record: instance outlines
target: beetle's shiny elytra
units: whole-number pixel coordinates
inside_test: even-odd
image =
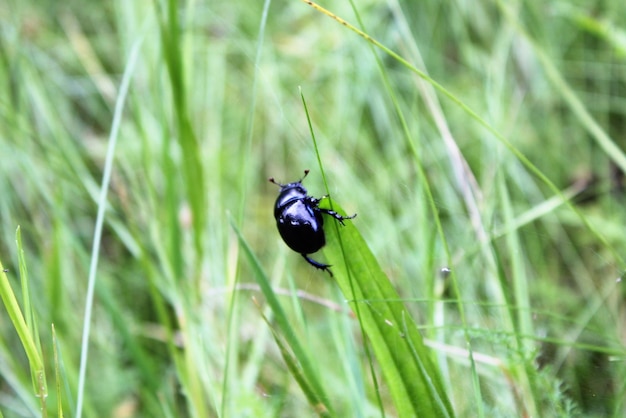
[[[323,228],[323,214],[330,215],[344,225],[344,219],[353,219],[356,215],[344,217],[331,210],[319,208],[319,203],[325,196],[319,199],[307,195],[307,191],[301,183],[310,171],[305,169],[304,175],[300,180],[286,184],[280,184],[270,177],[269,181],[277,185],[281,188],[274,207],[274,215],[280,235],[286,244],[293,250],[301,254],[308,263],[317,268],[326,271],[332,276],[329,265],[311,259],[308,255],[316,252],[325,245],[325,236]]]

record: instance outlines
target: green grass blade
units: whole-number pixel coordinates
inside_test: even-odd
[[[194,233],[193,238],[197,257],[196,264],[198,269],[202,252],[206,220],[206,206],[204,171],[201,161],[201,155],[198,140],[189,116],[187,86],[185,76],[185,62],[183,58],[183,45],[181,25],[179,19],[178,1],[168,0],[167,12],[163,11],[157,1],[156,8],[160,25],[162,46],[171,86],[178,140],[181,149],[184,162],[182,166],[186,194],[192,213],[192,225]]]
[[[27,325],[14,293],[11,287],[1,262],[0,263],[0,269],[3,269],[0,273],[0,295],[15,329],[26,352],[31,368],[36,371],[43,371],[43,362],[37,350],[37,346],[30,333]]]
[[[301,89],[300,90],[300,94],[307,121],[320,171],[326,191],[326,196],[330,195],[329,187],[316,138],[306,100]],[[369,346],[366,344],[364,347],[365,355],[370,367],[370,372],[377,397],[378,407],[382,416],[385,416],[383,400],[380,393],[380,389]],[[360,310],[358,304],[355,307],[355,312],[361,326],[361,333],[365,335],[365,330],[363,329]],[[334,210],[332,204],[332,200],[327,200],[330,210]],[[345,254],[343,245],[340,240],[339,243],[343,253]],[[354,293],[354,289],[351,288],[351,293]],[[352,286],[352,281],[350,281],[350,285]]]
[[[98,199],[98,209],[94,231],[92,251],[90,265],[83,326],[83,335],[81,345],[81,352],[79,378],[76,410],[77,418],[81,417],[82,411],[88,354],[90,330],[96,279],[96,273],[98,264],[102,233],[104,222],[105,212],[108,205],[107,198],[115,154],[116,146],[124,108],[131,80],[137,60],[141,39],[135,43],[126,68],[116,103],[109,139],[109,145],[105,161],[100,192]]]
[[[298,360],[292,352],[291,352],[287,343],[278,331],[274,328],[270,322],[265,316],[261,314],[264,320],[270,329],[274,338],[274,339],[278,346],[282,356],[291,374],[296,380],[302,389],[310,404],[320,416],[326,417],[331,416],[325,403],[317,395],[317,391],[305,374],[299,364]]]
[[[35,326],[32,309],[30,307],[30,291],[27,278],[23,277],[22,286],[23,297],[29,307],[30,310],[22,312],[7,277],[6,272],[0,261],[0,295],[14,327],[25,350],[29,363],[33,385],[35,392],[40,399],[43,417],[48,415],[45,406],[45,399],[47,395],[47,388],[43,360],[38,338],[38,333],[34,328]],[[18,248],[20,272],[25,274],[27,270],[21,241],[20,228],[18,227],[16,233],[16,241]],[[30,320],[25,319],[26,315]]]
[[[433,352],[425,346],[421,335],[399,296],[380,267],[374,256],[355,226],[349,221],[346,225],[326,228],[327,238],[327,245],[324,250],[326,257],[333,266],[337,283],[353,309],[359,304],[362,326],[368,337],[381,368],[398,413],[401,417],[424,416],[451,417],[455,416],[439,371],[432,359]],[[340,247],[339,238],[345,251],[345,256],[336,249]],[[335,201],[333,206],[339,213],[343,213]]]
[[[439,371],[430,359],[430,353],[423,344],[422,338],[395,291],[384,274],[365,242],[351,222],[346,222],[346,229],[352,233],[346,242],[339,233],[340,227],[325,228],[329,245],[333,236],[331,231],[335,233],[336,242],[326,247],[325,251],[331,264],[343,265],[345,274],[340,274],[337,280],[343,293],[347,299],[357,303],[352,305],[363,331],[371,340],[373,349],[380,364],[400,416],[450,416],[454,415]],[[301,97],[324,183],[328,193],[328,185],[305,99],[301,91]],[[338,211],[332,200],[324,200],[321,206],[327,205],[330,209]],[[374,311],[369,301],[382,301],[380,305],[376,304]],[[379,393],[377,393],[382,415],[385,415]],[[407,332],[400,331],[400,323]],[[352,257],[355,251],[359,254],[357,258]],[[372,367],[372,378],[377,381]],[[362,306],[358,301],[365,302]],[[337,262],[332,261],[333,256]]]
[[[53,323],[51,327],[52,333],[53,361],[55,374],[55,387],[57,395],[57,417],[62,418],[63,416],[63,410],[61,382],[61,374],[59,360],[58,346],[58,342],[55,328]]]
[[[300,386],[308,398],[311,402],[312,407],[317,411],[325,411],[324,415],[334,416],[330,402],[328,397],[324,390],[324,386],[314,367],[314,363],[305,349],[305,345],[297,337],[296,333],[291,326],[289,319],[272,288],[271,284],[258,259],[249,246],[232,218],[229,220],[237,236],[240,244],[253,270],[262,292],[273,313],[277,328],[280,332],[299,363],[299,367],[302,371],[303,376],[296,379],[299,381],[304,378],[309,383]]]

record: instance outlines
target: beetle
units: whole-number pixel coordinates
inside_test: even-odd
[[[289,248],[298,253],[310,264],[318,269],[326,271],[333,276],[329,265],[314,260],[308,255],[316,252],[324,246],[326,242],[323,226],[323,214],[331,216],[340,222],[340,224],[345,225],[343,221],[347,219],[353,219],[357,215],[343,216],[332,210],[319,207],[320,201],[329,196],[324,196],[318,199],[308,195],[302,183],[310,171],[305,169],[304,175],[300,180],[285,184],[277,183],[273,178],[268,178],[270,182],[280,187],[280,191],[274,206],[274,215],[280,235]]]

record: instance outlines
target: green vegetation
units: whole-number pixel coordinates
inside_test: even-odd
[[[626,416],[626,317],[624,279],[626,268],[626,4],[623,0],[538,2],[344,1],[308,5],[306,1],[225,2],[8,0],[0,5],[0,294],[0,417],[395,417]],[[342,227],[329,218],[325,224],[328,244],[315,258],[332,263],[334,278],[311,267],[282,243],[271,213],[278,189],[267,178],[289,183],[306,169],[312,170],[304,184],[313,196],[331,195],[323,203],[359,216]]]

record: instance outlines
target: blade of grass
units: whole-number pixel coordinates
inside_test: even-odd
[[[184,163],[182,164],[184,181],[186,188],[186,196],[189,202],[192,214],[192,227],[194,232],[193,236],[196,254],[196,269],[200,268],[206,220],[206,193],[203,168],[200,159],[201,155],[197,138],[189,117],[187,98],[187,88],[185,80],[185,69],[184,65],[179,17],[178,2],[174,0],[168,0],[167,10],[165,14],[157,0],[155,4],[161,32],[161,41],[170,80],[178,138],[178,142],[181,148]]]
[[[302,389],[309,402],[320,416],[330,416],[326,406],[320,399],[315,396],[316,391],[303,371],[298,365],[298,360],[290,350],[288,344],[276,329],[272,325],[265,315],[263,315],[261,307],[255,300],[255,303],[259,311],[259,313],[268,326],[279,348],[281,355],[293,377],[294,377]]]
[[[378,263],[365,241],[351,222],[345,225],[327,229],[327,245],[324,252],[329,262],[334,266],[337,283],[353,309],[360,309],[360,320],[373,349],[400,417],[425,416],[450,417],[455,414],[446,392],[445,385],[432,358],[433,352],[425,346],[421,335],[401,299],[381,269]],[[340,238],[347,252],[346,258],[336,249],[339,244]],[[333,202],[334,210],[343,213],[338,204]]]
[[[100,192],[97,203],[98,209],[94,233],[91,258],[89,272],[87,293],[85,297],[85,310],[83,320],[83,335],[81,345],[81,352],[76,410],[76,418],[80,418],[82,414],[87,363],[88,357],[89,340],[97,267],[100,254],[100,247],[104,222],[104,217],[107,205],[107,198],[116,146],[124,108],[131,80],[137,60],[140,46],[144,39],[138,39],[134,44],[122,80],[116,103],[105,162]]]
[[[441,109],[433,90],[426,87],[427,83],[419,83],[426,104],[434,118],[448,149],[452,167],[457,179],[458,187],[463,195],[476,234],[481,240],[487,236],[482,223],[476,200],[477,191],[474,185],[475,180],[473,175],[450,133]],[[386,69],[374,48],[374,44],[369,43],[370,50],[376,61],[383,83],[392,103],[401,125],[405,141],[415,161],[415,165],[421,185],[426,195],[430,211],[436,227],[437,234],[442,244],[448,265],[452,265],[452,259],[447,240],[432,190],[422,160],[419,149],[410,131],[405,116]],[[460,302],[457,306],[463,330],[469,361],[477,416],[481,417],[485,416],[482,400],[482,395],[473,354],[473,348],[467,324],[465,308]],[[453,290],[458,299],[462,299],[455,269],[450,274]],[[364,31],[364,26],[357,8],[352,0],[350,2],[360,27]],[[485,249],[486,259],[492,259],[490,252]],[[439,295],[430,293],[435,300]]]
[[[24,311],[25,320],[29,330],[29,334],[36,345],[36,349],[40,357],[43,358],[41,344],[36,320],[30,299],[30,293],[29,279],[27,265],[25,258],[21,236],[21,228],[18,227],[16,233],[16,242],[18,250],[18,259],[21,281]],[[46,399],[48,394],[47,389],[47,385],[45,373],[45,369],[37,370],[31,368],[31,377],[34,389],[40,402],[40,408],[42,412],[42,417],[47,417]]]
[[[534,335],[534,330],[532,324],[532,315],[529,291],[527,282],[528,278],[524,270],[525,263],[522,259],[523,255],[520,246],[518,230],[511,228],[514,220],[513,209],[503,176],[497,176],[497,186],[499,191],[505,224],[512,231],[506,234],[505,239],[511,272],[511,278],[513,290],[511,304],[517,308],[516,321],[511,321],[511,325],[515,330],[514,335],[516,343],[516,350],[529,360],[513,366],[516,377],[517,384],[525,389],[519,391],[519,396],[523,398],[523,402],[519,407],[524,414],[530,416],[537,416],[539,408],[535,401],[541,397],[537,392],[536,371],[532,359],[536,350],[534,341],[522,338],[521,335]]]
[[[53,323],[51,326],[52,335],[53,357],[54,361],[55,379],[55,385],[57,396],[57,415],[59,418],[63,417],[63,408],[62,397],[61,382],[60,369],[58,349],[58,342],[55,327]]]
[[[304,95],[300,87],[300,94],[308,125],[315,151],[324,185],[326,190],[326,194],[330,195],[329,187],[322,162],[312,123]],[[380,392],[378,380],[374,366],[373,359],[368,344],[364,344],[364,348],[369,367],[372,380],[377,398],[378,407],[383,417],[385,416],[384,407]],[[361,328],[361,335],[367,335],[364,328],[359,305],[355,305],[355,312],[359,321],[359,325]],[[352,277],[349,277],[349,282],[351,287],[351,291],[349,294],[354,298],[355,292],[353,286],[353,282]],[[339,244],[345,259],[345,251],[340,237],[339,240]],[[332,200],[327,200],[331,210],[335,210],[332,205]]]
[[[265,0],[260,21],[256,49],[253,81],[248,118],[248,125],[244,150],[240,159],[240,191],[247,191],[248,173],[250,168],[249,159],[251,153],[256,107],[257,89],[264,38],[271,0]],[[225,354],[224,377],[222,387],[222,399],[221,412],[222,416],[226,416],[230,388],[228,382],[237,380],[231,375],[237,372],[238,320],[236,309],[238,305],[238,292],[232,292],[228,300],[228,335],[227,349]],[[247,192],[241,192],[240,197],[239,211],[237,215],[238,225],[243,226],[246,204]],[[232,285],[233,289],[238,285],[239,277],[238,271],[236,269],[233,274],[227,277],[233,281]]]
[[[324,385],[314,367],[309,355],[300,340],[297,338],[296,333],[291,326],[286,314],[275,293],[268,278],[263,269],[258,259],[241,233],[234,220],[229,216],[230,223],[238,238],[240,246],[242,247],[259,285],[266,300],[273,312],[277,328],[283,336],[287,344],[292,351],[300,366],[302,373],[306,378],[307,384],[301,387],[305,394],[308,400],[312,400],[311,405],[317,411],[324,411],[324,416],[335,416],[332,406],[324,389]]]
[[[24,348],[29,361],[33,385],[36,394],[42,398],[40,402],[44,402],[46,394],[45,374],[43,362],[39,345],[25,318],[10,284],[5,271],[0,261],[0,295],[13,325]],[[22,289],[25,293],[24,298],[29,299],[30,288],[26,287]],[[21,239],[17,239],[19,254],[23,251],[21,244]],[[23,258],[20,258],[20,270],[24,262]],[[19,237],[20,229],[18,226],[16,236]],[[32,311],[25,314],[28,316],[32,315]],[[41,412],[46,414],[45,409]]]
[[[335,228],[325,228],[329,245],[332,239],[329,231],[334,231],[335,248],[340,247],[341,253],[327,249],[333,245],[325,246],[324,254],[332,253],[337,262],[332,264],[342,264],[344,274],[337,275],[337,281],[345,297],[353,301],[365,301],[366,308],[362,310],[360,303],[352,303],[363,334],[368,336],[381,366],[397,409],[400,416],[454,416],[452,407],[445,391],[445,386],[435,365],[430,359],[430,352],[424,345],[421,336],[404,307],[399,297],[378,265],[372,253],[358,233],[359,241],[353,236],[349,242],[344,242],[338,224],[334,223]],[[316,140],[305,99],[301,90],[301,96],[324,183],[328,194],[329,190]],[[378,399],[381,415],[385,414],[368,344],[364,344]],[[393,328],[405,323],[408,317],[412,325],[405,336],[400,337],[401,332],[390,332],[390,320]],[[376,311],[370,310],[369,300],[386,301]],[[329,198],[322,203],[332,210],[338,211],[333,205],[333,200]],[[398,339],[409,335],[409,345],[402,345]],[[360,252],[359,262],[354,263],[354,251]],[[352,223],[347,223],[350,231],[356,231]]]

